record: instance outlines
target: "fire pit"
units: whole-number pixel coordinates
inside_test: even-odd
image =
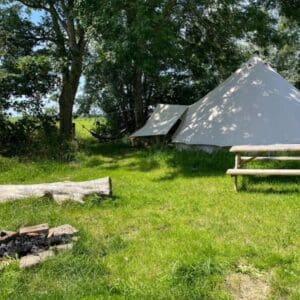
[[[73,241],[77,239],[75,235],[79,232],[75,228],[68,224],[52,228],[49,228],[48,224],[39,224],[41,225],[20,228],[18,232],[10,231],[0,230],[0,262],[5,261],[10,258],[20,258],[20,267],[25,268],[33,266],[39,263],[49,257],[55,255],[56,251],[71,249],[73,245]]]

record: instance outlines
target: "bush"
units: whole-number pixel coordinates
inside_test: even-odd
[[[24,117],[15,121],[0,115],[0,154],[6,156],[19,156],[23,157],[55,159],[55,160],[68,161],[74,159],[75,145],[68,141],[63,140],[60,136],[57,129],[55,117],[47,115],[41,115],[37,117]]]

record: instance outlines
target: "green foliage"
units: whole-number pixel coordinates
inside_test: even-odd
[[[263,43],[258,44],[262,53],[267,61],[276,68],[279,73],[299,89],[300,87],[300,71],[299,49],[300,45],[299,24],[299,12],[300,6],[297,0],[293,1],[275,0],[270,1],[258,1],[260,6],[262,6],[264,11],[272,20],[273,27],[266,34],[270,36],[263,37]]]
[[[20,101],[22,108],[32,105],[33,114],[37,115],[42,109],[42,100],[48,99],[54,91],[58,94],[60,113],[60,127],[61,135],[68,139],[72,138],[72,114],[74,101],[82,72],[84,57],[85,59],[87,41],[85,37],[85,29],[81,25],[77,10],[79,1],[43,1],[20,0],[9,3],[5,2],[0,6],[1,14],[0,24],[1,38],[0,52],[1,56],[0,65],[0,107],[1,111],[17,107],[20,111]],[[41,19],[38,25],[30,21],[27,15],[33,10],[37,10],[41,15]]]
[[[126,1],[122,2],[106,1],[86,8],[85,15],[87,22],[91,22],[94,30],[92,35],[95,42],[92,44],[90,62],[86,72],[86,99],[83,103],[89,102],[98,104],[111,122],[119,124],[119,128],[133,129],[135,125],[134,113],[135,109],[134,97],[136,96],[136,80],[135,73],[137,69],[141,69],[142,75],[142,93],[138,95],[143,103],[142,107],[143,113],[147,116],[147,108],[151,103],[156,103],[158,98],[163,94],[162,89],[167,90],[165,81],[172,82],[166,75],[162,80],[160,72],[172,67],[171,61],[177,60],[178,35],[179,25],[173,19],[174,3],[170,1],[155,1],[151,3],[142,1]],[[102,31],[101,38],[97,32]]]
[[[270,0],[268,1],[258,1],[260,2],[268,8],[277,8],[279,11],[281,16],[283,16],[289,19],[298,23],[299,26],[300,18],[299,20],[300,10],[299,1],[297,0],[291,0],[287,1],[283,0]]]
[[[49,56],[47,56],[45,51],[37,50],[40,41],[36,37],[38,28],[25,17],[22,14],[21,6],[17,5],[7,6],[0,7],[1,14],[0,21],[0,113],[4,113],[8,108],[23,112],[30,113],[36,115],[40,113],[44,104],[42,98],[53,90],[57,83],[57,76],[52,72],[53,70]]]
[[[8,156],[16,156],[29,159],[45,158],[63,161],[69,161],[74,159],[75,145],[63,139],[59,136],[56,124],[56,120],[54,117],[46,115],[39,115],[39,117],[25,117],[15,120],[10,120],[4,117],[0,117],[0,154]]]
[[[299,51],[300,45],[299,22],[298,24],[293,20],[282,17],[281,16],[279,26],[279,32],[280,38],[279,42],[275,51],[270,50],[273,63],[281,74],[299,89],[300,87],[300,68]]]

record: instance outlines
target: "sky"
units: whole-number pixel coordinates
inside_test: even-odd
[[[42,12],[38,11],[34,10],[36,11],[32,11],[30,18],[31,21],[35,23],[37,23],[41,20],[42,14],[43,16]]]

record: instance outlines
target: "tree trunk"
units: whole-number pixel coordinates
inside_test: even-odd
[[[136,129],[138,129],[143,125],[144,119],[143,108],[142,89],[142,71],[140,67],[136,66],[135,70],[134,87],[134,107],[135,121],[135,125]]]
[[[59,110],[60,118],[60,132],[63,137],[67,139],[71,139],[73,135],[72,121],[73,107],[75,99],[79,84],[80,78],[82,71],[82,57],[74,59],[72,63],[70,71],[66,70],[63,71],[62,86],[62,90],[61,94],[59,98],[59,104],[60,112]]]
[[[64,77],[63,82],[62,91],[59,100],[60,125],[60,131],[61,135],[67,138],[71,138],[72,134],[72,115],[74,99],[72,96],[72,91],[71,93],[72,88],[70,83],[68,79],[65,79],[68,76],[64,75],[62,76]]]

